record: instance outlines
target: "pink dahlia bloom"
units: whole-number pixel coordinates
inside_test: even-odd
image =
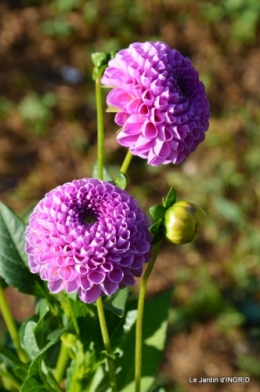
[[[123,190],[109,183],[87,178],[62,185],[49,192],[37,205],[30,217],[29,224],[26,230],[26,251],[29,256],[29,266],[32,273],[38,273],[42,279],[48,281],[48,286],[51,292],[56,293],[62,290],[69,292],[77,291],[82,302],[91,303],[102,295],[111,295],[119,288],[133,285],[135,281],[134,276],[140,276],[145,262],[149,261],[151,256],[150,251],[152,238],[148,230],[149,221],[139,207],[135,199]]]
[[[155,166],[160,164],[179,163],[192,153],[205,138],[205,132],[208,128],[210,115],[209,106],[203,83],[199,79],[198,72],[194,69],[190,60],[184,57],[176,49],[170,49],[167,44],[160,42],[132,43],[128,49],[122,50],[117,53],[116,57],[110,60],[101,81],[104,86],[113,88],[107,96],[107,104],[117,111],[115,122],[122,127],[116,140],[123,146],[128,147],[132,154],[147,159],[149,164]]]

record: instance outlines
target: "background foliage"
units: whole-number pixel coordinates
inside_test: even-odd
[[[138,158],[134,159],[129,173],[130,181],[129,189],[147,212],[150,205],[158,203],[172,185],[180,197],[196,203],[207,211],[207,219],[201,237],[196,243],[180,247],[164,244],[149,285],[149,295],[153,296],[174,285],[167,350],[161,369],[160,377],[164,379],[166,391],[196,391],[197,385],[188,383],[188,377],[218,377],[236,375],[246,375],[252,377],[249,385],[239,385],[241,391],[252,391],[260,387],[259,355],[260,319],[260,266],[259,261],[260,239],[260,211],[259,206],[260,186],[259,131],[260,35],[260,6],[257,0],[196,1],[188,0],[140,0],[136,1],[114,0],[107,2],[99,0],[12,0],[0,3],[0,199],[22,216],[50,189],[72,179],[91,175],[96,152],[95,100],[93,92],[91,53],[124,48],[134,41],[162,40],[192,59],[207,88],[212,114],[211,124],[205,141],[194,154],[181,165],[152,168]],[[112,173],[117,170],[126,152],[115,141],[116,126],[113,122],[113,115],[106,114],[106,158]],[[238,388],[236,384],[218,385],[220,391],[232,391]],[[206,392],[215,391],[216,384],[199,385]],[[18,319],[23,317],[22,309],[18,309]],[[10,292],[10,300],[17,294]]]

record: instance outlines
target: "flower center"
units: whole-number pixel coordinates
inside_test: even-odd
[[[96,222],[97,218],[96,220],[96,216],[93,215],[95,214],[90,215],[92,214],[87,214],[89,215],[86,215],[82,217],[81,218],[81,219],[84,224],[91,225]]]
[[[176,77],[177,87],[178,85],[179,90],[184,97],[189,97],[190,95],[189,86],[188,86],[186,81],[182,76],[177,74]]]
[[[81,203],[76,203],[70,208],[66,221],[69,223],[76,225],[80,224],[86,226],[90,226],[94,224],[98,219],[98,213],[92,208],[88,206],[80,204]]]

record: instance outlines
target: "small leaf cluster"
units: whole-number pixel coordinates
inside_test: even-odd
[[[99,73],[101,69],[105,69],[110,59],[114,58],[117,52],[117,51],[114,50],[108,53],[102,52],[98,52],[94,53],[91,55],[92,61],[94,65],[92,76],[93,80],[96,80]]]
[[[153,238],[153,244],[157,243],[165,237],[165,233],[164,218],[166,211],[175,203],[177,199],[177,195],[175,189],[171,187],[166,198],[162,198],[162,204],[155,205],[150,208],[149,211],[152,218],[155,221],[149,230],[154,237]]]
[[[113,179],[109,173],[108,169],[105,167],[103,167],[103,180],[107,182],[109,182],[117,186],[121,189],[125,190],[127,185],[127,178],[125,174],[121,172],[119,172],[116,178],[117,179]],[[99,178],[98,173],[98,162],[96,161],[93,167],[92,176],[92,178]]]

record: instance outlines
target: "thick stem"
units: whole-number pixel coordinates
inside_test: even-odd
[[[9,381],[9,382],[12,386],[13,387],[19,391],[21,390],[21,386],[13,376],[8,370],[4,371],[3,372],[0,368],[0,375],[2,376],[3,380],[4,378]]]
[[[114,361],[112,357],[113,354],[111,348],[109,336],[106,323],[105,317],[102,300],[100,297],[96,302],[97,306],[98,313],[101,330],[103,340],[107,356],[107,362],[109,371],[110,383],[112,390],[112,392],[117,392],[117,385],[116,381],[114,365]]]
[[[104,128],[103,111],[102,102],[101,83],[101,79],[103,72],[106,67],[106,65],[104,65],[104,66],[100,68],[95,82],[96,86],[95,90],[96,94],[96,99],[97,121],[97,127],[98,149],[97,153],[98,165],[98,178],[103,181],[103,177],[104,155]]]
[[[63,378],[67,365],[69,358],[69,352],[70,348],[62,342],[61,345],[61,347],[58,359],[55,371],[55,378],[58,384],[60,383]]]
[[[28,358],[25,352],[21,346],[20,343],[19,335],[15,324],[10,310],[7,302],[5,296],[4,291],[0,281],[0,308],[2,312],[3,317],[10,335],[13,342],[15,348],[19,357],[24,363],[28,362]]]
[[[128,149],[128,151],[123,162],[121,167],[120,170],[121,173],[126,174],[127,171],[130,164],[131,160],[133,156],[131,152]]]
[[[102,66],[99,70],[96,80],[96,96],[97,116],[98,138],[98,178],[103,181],[104,152],[104,130],[103,111],[102,107],[101,84],[100,80],[106,66]],[[107,361],[112,392],[117,392],[117,386],[115,374],[114,363],[112,356],[112,352],[111,347],[110,340],[107,328],[105,316],[103,306],[102,299],[98,298],[96,302],[97,306],[99,321],[103,340],[107,356]]]
[[[141,281],[138,302],[137,318],[136,325],[136,335],[135,358],[135,392],[140,392],[141,385],[142,365],[142,348],[143,344],[142,339],[143,321],[143,317],[145,298],[147,282],[152,270],[160,249],[161,241],[154,246],[152,258],[147,267],[145,271]]]

